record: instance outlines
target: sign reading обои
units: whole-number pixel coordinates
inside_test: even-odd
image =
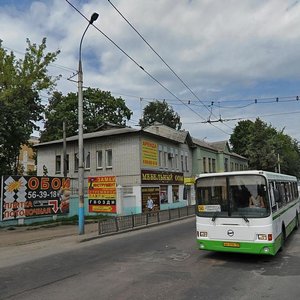
[[[167,184],[183,184],[184,182],[184,178],[183,173],[177,172],[164,172],[148,170],[142,170],[141,173],[141,181],[143,184],[148,183]]]

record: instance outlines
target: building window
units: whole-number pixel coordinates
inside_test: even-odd
[[[207,172],[206,165],[206,159],[207,158],[203,157],[203,173],[206,173]]]
[[[160,203],[163,204],[168,203],[168,186],[160,186]]]
[[[168,159],[169,165],[169,169],[174,169],[174,157],[173,148],[169,154],[168,152]]]
[[[212,169],[211,158],[208,158],[208,165],[209,173],[213,172],[212,171]]]
[[[85,158],[85,169],[90,169],[90,152],[87,152],[87,154]]]
[[[175,153],[175,169],[178,170],[178,151],[176,148]]]
[[[75,153],[74,156],[74,171],[77,172],[78,172],[79,164],[79,162],[78,153]]]
[[[166,151],[164,151],[164,167],[167,168],[168,168],[168,152]]]
[[[96,153],[96,157],[97,163],[96,161],[97,165],[97,169],[103,169],[103,154],[102,150],[98,150]]]
[[[162,168],[163,166],[163,149],[162,145],[159,145],[158,148],[158,152],[159,166],[160,167]]]
[[[69,154],[67,154],[66,157],[66,163],[67,173],[71,172],[70,171],[70,167]]]
[[[214,159],[212,159],[212,172],[214,172],[215,174],[216,170],[216,160]]]
[[[55,164],[55,172],[56,174],[60,174],[61,172],[61,155],[56,155]]]
[[[159,150],[159,166],[162,167],[163,167],[163,151],[161,150]]]
[[[182,151],[180,156],[181,164],[181,169],[183,173],[184,171],[184,156]]]
[[[224,165],[224,171],[226,172],[230,171],[228,169],[228,158],[225,158]]]
[[[112,168],[112,149],[109,149],[105,150],[105,156],[106,168]]]
[[[188,155],[189,154],[185,153],[185,169],[188,173],[189,170],[188,167]]]
[[[172,195],[173,203],[178,202],[179,202],[179,186],[177,185],[173,185],[172,188]]]

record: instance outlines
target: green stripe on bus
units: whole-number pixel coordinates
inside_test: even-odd
[[[288,210],[294,206],[297,205],[299,205],[299,200],[295,200],[297,201],[294,201],[294,203],[290,203],[292,204],[288,206],[283,208],[284,209],[280,209],[275,213],[273,215],[273,220],[277,219],[279,217],[283,214]]]
[[[200,240],[196,240],[199,245],[199,249],[202,250],[214,251],[223,252],[230,252],[250,254],[256,254],[275,255],[279,249],[281,244],[281,236],[279,236],[274,243],[263,243],[247,242],[231,241],[233,242],[227,241],[220,241]],[[268,252],[264,251],[268,247]]]

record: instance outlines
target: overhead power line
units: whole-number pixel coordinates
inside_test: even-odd
[[[157,79],[147,71],[146,71],[144,67],[139,64],[133,57],[128,54],[117,44],[93,23],[93,24],[90,25],[92,26],[105,37],[116,47],[140,69],[145,73],[154,81],[158,84],[170,94],[183,104],[194,113],[204,120],[206,119],[188,105],[186,104],[179,98],[169,89]],[[89,22],[89,19],[78,9],[71,3],[67,0],[66,1],[68,4],[82,16],[85,20]],[[214,126],[217,129],[228,135],[230,135],[230,133],[226,132],[220,128],[212,124],[210,125]]]
[[[193,91],[186,83],[174,70],[150,44],[131,23],[117,8],[110,0],[107,1],[110,3],[110,4],[126,22],[138,35],[147,45],[159,58],[175,76],[190,92],[199,102],[203,104],[203,106],[207,109],[209,113],[212,113],[211,109],[205,105],[205,104]]]
[[[202,122],[203,121],[188,122],[184,122],[184,124],[191,124],[208,123],[224,122],[233,121],[238,121],[252,119],[260,118],[265,117],[269,117],[281,115],[287,115],[300,114],[300,111],[293,111],[289,112],[284,112],[280,113],[268,114],[257,116],[244,117],[236,118],[221,119],[217,120],[213,120]]]

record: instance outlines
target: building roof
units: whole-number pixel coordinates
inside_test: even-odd
[[[182,130],[176,130],[160,123],[156,122],[154,124],[150,126],[143,129],[144,132],[148,132],[153,134],[158,135],[177,142],[180,143],[188,143],[191,147],[192,145],[192,139],[188,131]]]
[[[103,137],[122,134],[135,133],[140,132],[140,130],[131,128],[130,127],[126,127],[124,128],[108,129],[108,130],[92,132],[93,133],[87,133],[83,134],[83,138],[84,140],[97,138],[99,137]],[[58,139],[60,140],[57,140],[36,144],[35,147],[50,145],[61,143],[63,142],[63,139]],[[76,141],[78,140],[78,135],[74,135],[76,136],[67,137],[66,140],[67,142]]]
[[[202,140],[192,137],[192,139],[193,143],[197,145],[197,146],[201,146],[201,147],[215,151],[218,150],[216,147],[212,146],[213,145]]]
[[[179,143],[187,143],[191,147],[199,146],[213,151],[219,151],[224,152],[241,159],[247,160],[248,159],[231,151],[228,141],[221,141],[208,143],[202,140],[191,137],[188,131],[182,130],[176,130],[160,123],[157,122],[152,125],[143,129],[136,129],[129,127],[120,127],[113,124],[107,123],[98,131],[90,133],[86,133],[82,136],[84,140],[97,138],[111,136],[134,133],[144,133],[159,137]],[[58,144],[63,143],[63,139],[62,139],[36,144],[33,146],[35,147]],[[66,139],[67,142],[78,141],[78,135],[74,136],[68,137]]]
[[[226,141],[219,141],[210,143],[213,147],[221,151],[227,152],[231,152],[230,149],[228,141],[224,140]]]
[[[136,133],[144,133],[150,135],[155,136],[180,143],[185,143],[186,141],[192,145],[191,138],[188,131],[178,131],[161,124],[157,126],[159,124],[154,125],[142,130],[140,129],[136,129],[129,127],[123,127],[119,128],[111,125],[112,124],[106,124],[107,126],[104,131],[103,128],[99,128],[100,130],[95,132],[89,133],[85,133],[82,138],[85,140],[103,137],[119,135],[125,134]],[[63,143],[63,139],[56,140],[37,144],[36,143],[35,147],[50,145],[59,144]],[[74,136],[68,137],[66,139],[67,142],[76,141],[78,140],[78,135]]]

